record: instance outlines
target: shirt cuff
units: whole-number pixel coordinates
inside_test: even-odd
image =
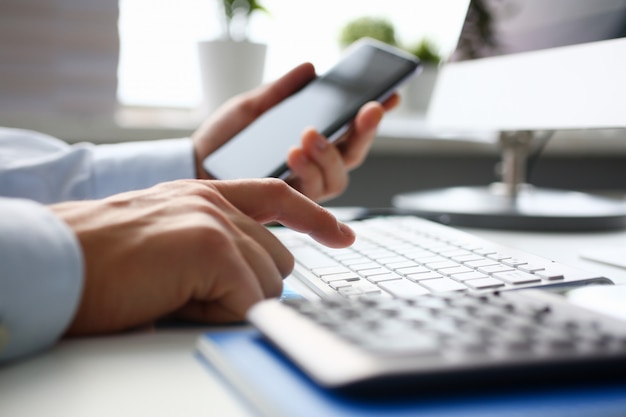
[[[0,362],[30,354],[48,347],[61,337],[73,319],[81,297],[83,284],[83,265],[82,252],[77,238],[68,226],[45,207],[28,200],[0,198],[0,263],[2,270],[0,277],[0,324],[5,335],[4,345],[0,347]]]
[[[132,142],[107,145],[99,145],[94,148],[94,198],[102,198],[125,191],[147,188],[162,182],[195,178],[195,163],[193,143],[188,137],[181,139],[169,139],[145,142]]]

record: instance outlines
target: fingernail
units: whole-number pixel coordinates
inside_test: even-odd
[[[339,224],[339,228],[341,232],[345,235],[350,237],[354,237],[355,236],[355,232],[347,225],[343,223],[340,222]]]

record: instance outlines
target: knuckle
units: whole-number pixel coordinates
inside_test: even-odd
[[[268,193],[268,197],[273,198],[283,198],[289,195],[293,191],[292,187],[288,185],[285,181],[275,178],[267,178],[262,181],[264,182],[265,192]]]
[[[220,216],[227,205],[225,204],[226,200],[224,196],[213,186],[210,184],[202,183],[197,181],[190,184],[187,192],[188,200],[194,202],[192,206],[196,211],[205,213],[214,216]]]
[[[292,187],[283,180],[275,178],[265,178],[261,179],[255,179],[254,184],[255,192],[260,200],[271,202],[274,207],[282,205],[287,201],[294,198],[293,193],[297,193]]]
[[[194,235],[193,240],[204,250],[210,248],[211,253],[217,255],[230,252],[234,245],[233,239],[230,233],[218,224],[211,222],[203,222],[203,224],[194,228]]]
[[[189,196],[175,203],[184,206],[186,211],[190,213],[209,217],[212,221],[207,221],[201,218],[197,219],[197,223],[200,228],[207,227],[207,226],[212,227],[210,223],[223,221],[223,213],[219,210],[217,208],[213,202],[207,201],[207,199],[201,196]]]

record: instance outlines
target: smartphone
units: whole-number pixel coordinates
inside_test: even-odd
[[[300,145],[301,135],[306,128],[313,127],[332,142],[336,141],[346,132],[361,106],[370,101],[376,100],[382,102],[392,94],[400,84],[416,73],[421,64],[416,57],[401,50],[371,39],[363,38],[347,49],[340,61],[324,74],[316,77],[302,88],[264,113],[253,122],[206,158],[203,162],[203,167],[213,178],[226,179],[275,177],[285,179],[291,174],[286,164],[286,157],[290,148]]]

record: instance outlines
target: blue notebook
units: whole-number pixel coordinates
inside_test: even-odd
[[[469,394],[457,391],[434,396],[417,393],[412,398],[392,399],[373,396],[358,398],[323,389],[312,382],[261,337],[256,330],[247,328],[240,331],[212,332],[205,334],[198,342],[198,355],[203,362],[218,373],[251,408],[258,416],[273,417],[397,417],[403,416],[438,417],[520,417],[524,416],[541,417],[626,417],[626,383],[606,383],[584,386],[528,389],[496,393],[487,390]]]

